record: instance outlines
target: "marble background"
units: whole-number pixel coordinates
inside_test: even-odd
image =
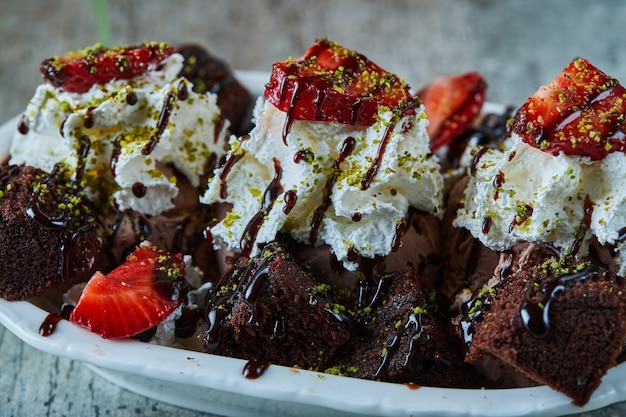
[[[112,44],[129,44],[149,40],[165,41],[174,44],[197,41],[238,69],[269,70],[272,62],[301,54],[316,37],[327,37],[366,55],[387,69],[398,73],[417,89],[435,76],[474,70],[480,71],[489,83],[488,97],[490,101],[519,105],[542,84],[548,82],[574,57],[584,57],[612,76],[626,80],[626,53],[624,29],[626,3],[619,1],[545,0],[390,0],[385,2],[372,0],[256,0],[176,0],[107,0]],[[42,353],[24,344],[4,328],[0,328],[0,407],[0,416],[131,415],[149,416],[172,415],[188,417],[202,415],[148,399],[126,391],[93,374],[81,364]],[[75,0],[40,1],[36,0],[0,0],[0,37],[3,41],[0,57],[0,123],[21,112],[40,81],[37,64],[44,58],[84,47],[99,41],[91,2]],[[599,411],[583,413],[578,416],[603,417],[626,415],[626,404],[617,404]]]

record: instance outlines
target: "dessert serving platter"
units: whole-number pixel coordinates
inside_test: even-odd
[[[622,364],[610,370],[585,407],[573,406],[568,397],[544,386],[527,388],[489,390],[422,387],[362,380],[273,365],[258,379],[246,379],[242,373],[247,361],[129,340],[106,340],[66,321],[60,321],[55,332],[46,338],[39,334],[39,328],[49,312],[27,301],[11,302],[0,300],[0,323],[26,343],[44,352],[82,362],[96,373],[124,388],[142,395],[182,407],[229,416],[412,416],[420,415],[437,416],[556,416],[580,413],[599,408],[626,399],[626,364]],[[260,94],[269,74],[261,72],[237,71],[238,78],[254,94]],[[17,125],[18,116],[0,125],[0,156],[7,157],[11,139]]]

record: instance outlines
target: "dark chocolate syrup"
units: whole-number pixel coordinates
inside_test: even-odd
[[[91,129],[94,125],[94,121],[93,112],[95,109],[95,107],[88,107],[86,110],[86,115],[85,113],[83,124],[86,129]]]
[[[492,225],[492,219],[490,216],[486,216],[483,220],[482,227],[481,225],[481,230],[483,234],[488,234]]]
[[[256,379],[262,376],[269,367],[271,362],[261,359],[255,359],[257,358],[248,360],[244,366],[242,374],[247,379]]]
[[[303,161],[313,160],[314,159],[314,155],[312,151],[308,150],[298,150],[294,155],[294,162],[297,164]]]
[[[147,188],[143,183],[139,182],[136,182],[132,185],[131,190],[134,196],[138,198],[143,198],[147,192]]]
[[[505,181],[504,174],[501,170],[496,175],[493,181],[493,185],[495,189],[494,196],[494,200],[498,200],[499,199],[500,189]]]
[[[478,164],[483,155],[490,149],[487,147],[482,147],[481,149],[477,151],[472,160],[472,162],[470,168],[470,172],[471,176],[476,176]]]
[[[27,117],[23,114],[19,120],[17,129],[20,134],[25,135],[29,132],[29,128],[28,121]]]
[[[291,211],[295,205],[297,201],[297,191],[295,190],[288,190],[284,195],[285,206],[283,208],[283,214],[288,215]]]
[[[509,233],[511,233],[515,227],[522,224],[528,219],[532,216],[533,211],[533,207],[528,204],[526,204],[524,208],[523,212],[518,212],[518,213],[514,218],[509,226]]]
[[[46,317],[42,323],[39,328],[39,334],[42,336],[47,337],[51,335],[55,332],[58,323],[62,320],[68,320],[72,310],[73,310],[74,306],[68,304],[64,304],[61,308],[61,313],[50,312]]]
[[[540,296],[538,300],[533,300],[528,296],[532,289],[528,288],[525,300],[520,307],[520,317],[525,328],[537,339],[545,339],[550,333],[551,324],[550,321],[550,310],[552,303],[556,301],[557,295],[565,291],[568,286],[581,281],[598,276],[600,271],[597,267],[592,266],[582,271],[566,275],[546,279],[541,285],[539,289]]]
[[[179,338],[189,338],[193,336],[198,326],[198,322],[201,318],[201,314],[200,310],[196,308],[192,308],[185,306],[182,311],[182,315],[175,321],[175,336]]]
[[[182,80],[178,85],[177,92],[177,96],[178,100],[183,101],[187,100],[188,96],[189,98],[189,93],[186,81]]]
[[[282,169],[279,160],[274,157],[274,165],[275,173],[274,177],[266,189],[263,196],[263,201],[261,209],[255,214],[247,224],[240,242],[240,248],[243,256],[249,256],[252,251],[258,232],[263,224],[266,217],[272,209],[276,200],[283,192],[283,187],[281,183],[282,175]]]
[[[172,92],[168,92],[164,97],[162,107],[156,127],[156,132],[150,136],[148,143],[143,147],[142,152],[145,155],[150,155],[158,144],[162,135],[166,129],[177,98],[176,94]]]
[[[400,349],[402,340],[404,339],[408,340],[409,346],[406,354],[401,365],[404,367],[408,366],[419,344],[419,340],[423,332],[422,319],[422,314],[417,314],[411,313],[408,318],[407,322],[404,327],[398,334],[395,334],[391,342],[386,348],[382,356],[382,360],[375,374],[375,379],[384,379],[387,375],[389,366],[394,356]]]
[[[377,283],[374,277],[366,277],[358,280],[358,286],[357,309],[360,310],[368,310],[373,311],[376,306],[382,304],[382,295],[386,289],[390,284],[393,277],[392,273],[381,275],[377,281]],[[369,287],[372,285],[377,285],[374,292],[369,300],[367,298],[369,291]]]
[[[113,177],[116,177],[116,168],[122,149],[121,141],[122,137],[119,137],[115,139],[113,144],[113,148],[110,161],[110,170]]]
[[[509,251],[505,251],[501,253],[500,260],[500,271],[499,275],[500,281],[504,280],[506,278],[511,275],[512,271],[511,270],[513,259],[513,253]]]
[[[77,152],[77,157],[75,173],[75,181],[80,184],[84,176],[87,161],[87,157],[91,148],[91,142],[90,138],[86,135],[82,134],[77,134],[78,145]]]
[[[133,91],[128,91],[125,98],[126,103],[131,106],[136,105],[138,101],[138,97],[136,93]]]
[[[375,160],[371,167],[366,171],[365,177],[361,183],[361,189],[364,190],[368,189],[378,172],[387,146],[389,142],[391,134],[395,128],[398,121],[406,114],[418,107],[420,104],[419,100],[412,100],[394,109],[392,118],[386,126],[385,131],[379,143]]]
[[[593,203],[588,194],[585,197],[583,208],[583,218],[581,223],[575,235],[575,239],[571,247],[571,254],[576,255],[581,247],[582,243],[585,239],[585,236],[590,227],[593,211]]]
[[[235,164],[243,157],[244,153],[242,153],[232,154],[227,158],[222,168],[219,173],[218,178],[220,182],[220,198],[225,199],[228,197],[228,186],[226,180],[232,169]],[[247,136],[245,136],[240,139],[243,141],[247,140]]]
[[[406,218],[403,217],[396,225],[395,232],[392,243],[391,250],[393,252],[397,252],[401,244],[403,236],[409,228],[410,226]]]
[[[460,321],[460,325],[462,332],[464,341],[468,346],[471,344],[475,330],[476,323],[482,320],[483,313],[490,310],[492,302],[490,293],[483,293],[481,289],[476,289],[469,301],[461,305],[461,312],[462,320]],[[497,283],[494,289],[498,287]]]
[[[63,318],[59,313],[50,312],[46,317],[42,323],[39,328],[39,334],[42,336],[47,337],[53,334],[56,329],[57,325]]]
[[[20,170],[20,166],[16,165],[9,165],[7,166],[1,166],[0,169],[0,186],[4,187],[5,186],[9,183],[11,178],[16,174],[16,172]]]
[[[309,235],[309,242],[314,245],[317,242],[319,229],[325,213],[331,204],[331,197],[333,188],[341,172],[341,163],[345,161],[347,157],[351,155],[356,145],[356,139],[350,135],[343,142],[338,158],[333,162],[332,169],[332,175],[329,176],[323,190],[323,196],[321,204],[316,208],[312,216],[311,227]]]

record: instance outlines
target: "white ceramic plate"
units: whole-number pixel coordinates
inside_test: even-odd
[[[38,329],[48,313],[28,302],[9,302],[0,300],[0,323],[28,344],[43,351],[85,363],[98,374],[127,389],[149,397],[183,407],[230,416],[414,416],[419,415],[452,417],[461,416],[554,416],[580,413],[605,406],[626,399],[626,363],[610,370],[585,408],[573,406],[569,398],[546,387],[494,390],[468,390],[424,387],[414,390],[405,385],[376,382],[336,376],[272,365],[259,379],[251,380],[241,376],[246,361],[178,349],[152,345],[131,340],[117,341],[106,340],[66,321],[59,323],[57,330],[49,337],[39,336]],[[251,72],[238,72],[239,79],[255,94],[260,94],[268,77],[267,73]],[[18,117],[0,125],[0,158],[7,155],[11,137],[16,128]]]

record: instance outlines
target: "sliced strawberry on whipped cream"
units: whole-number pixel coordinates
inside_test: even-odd
[[[288,122],[295,120],[318,121],[355,125],[369,126],[375,123],[375,117],[380,107],[396,108],[416,101],[409,91],[409,86],[395,74],[386,71],[361,54],[326,39],[318,39],[306,52],[302,57],[278,62],[273,65],[270,79],[266,86],[264,97],[277,108],[288,114]],[[284,137],[289,132],[289,122],[285,127]]]
[[[561,153],[571,156],[576,155],[601,160],[610,152],[624,152],[626,148],[625,118],[626,110],[626,89],[615,79],[607,75],[584,59],[580,58],[573,61],[550,83],[541,87],[519,110],[512,126],[512,132],[517,134],[527,143],[554,155]]]
[[[427,130],[431,140],[431,147],[433,151],[448,144],[458,135],[468,128],[481,111],[486,95],[487,84],[482,76],[475,71],[453,76],[441,76],[434,79],[416,94],[424,104],[429,123]]]
[[[349,271],[355,271],[363,259],[379,259],[399,250],[406,231],[412,227],[407,219],[411,207],[435,215],[440,215],[443,196],[443,182],[438,157],[430,151],[426,115],[419,99],[410,93],[408,85],[398,76],[384,70],[361,54],[324,39],[315,41],[302,57],[275,63],[265,90],[265,99],[258,100],[254,112],[255,128],[241,139],[231,138],[227,160],[215,173],[201,202],[205,204],[228,203],[230,210],[208,230],[216,249],[222,247],[252,257],[257,256],[264,244],[286,234],[307,248],[321,246]]]
[[[178,308],[186,295],[188,284],[184,278],[185,266],[181,255],[168,253],[148,244],[143,244],[128,256],[125,262],[107,275],[97,272],[88,282],[76,306],[70,316],[70,321],[106,338],[123,338],[137,335],[156,326]]]
[[[626,117],[626,88],[584,59],[574,59],[549,84],[542,86],[520,108],[510,126],[510,135],[499,148],[481,147],[474,152],[469,172],[470,176],[454,225],[466,228],[487,247],[499,251],[507,250],[520,243],[528,242],[548,245],[566,259],[584,259],[592,253],[618,275],[626,276],[626,186],[626,136],[624,128]]]
[[[145,73],[151,68],[157,67],[164,59],[175,52],[174,48],[164,43],[148,42],[135,46],[121,46],[113,48],[108,48],[99,44],[79,51],[69,53],[63,56],[46,59],[40,65],[40,71],[44,79],[52,85],[61,90],[73,93],[85,93],[95,84],[101,85],[113,80],[121,79],[129,80]]]

